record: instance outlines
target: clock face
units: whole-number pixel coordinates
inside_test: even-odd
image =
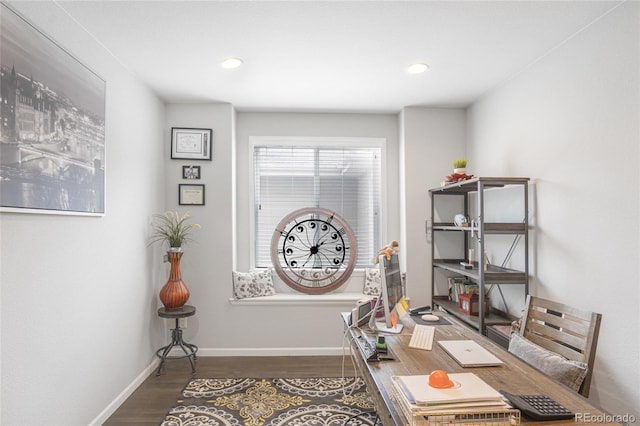
[[[355,266],[356,260],[356,241],[352,230],[342,218],[328,210],[317,208],[305,208],[293,212],[285,217],[277,226],[272,237],[271,246],[271,259],[278,275],[290,287],[307,294],[322,294],[338,288],[348,280]]]

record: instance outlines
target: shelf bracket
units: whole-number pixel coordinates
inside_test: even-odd
[[[476,238],[479,242],[480,241],[482,236],[481,235],[480,228],[479,223],[480,225],[480,218],[476,219],[472,219],[470,224],[471,228],[471,233],[470,231],[471,236]]]

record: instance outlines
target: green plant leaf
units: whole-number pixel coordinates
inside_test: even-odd
[[[165,243],[170,247],[183,247],[193,240],[191,233],[195,230],[200,228],[199,224],[189,222],[190,217],[188,212],[181,215],[177,212],[169,211],[163,214],[154,214],[152,223],[153,233],[150,239],[150,244],[158,242]]]
[[[467,164],[467,159],[465,158],[460,158],[453,160],[453,167],[456,168],[465,168]]]

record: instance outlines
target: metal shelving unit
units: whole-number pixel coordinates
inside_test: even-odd
[[[529,225],[528,210],[528,188],[529,178],[480,177],[454,183],[429,190],[431,201],[432,288],[433,304],[439,306],[484,334],[486,325],[509,323],[512,319],[506,312],[495,309],[485,312],[485,301],[488,284],[508,284],[523,285],[525,297],[529,291],[528,229]],[[476,263],[472,269],[465,268],[460,262],[466,262],[469,248],[473,248],[481,260],[486,251],[487,235],[508,235],[521,236],[524,256],[523,263],[524,267],[522,271],[491,265],[484,269],[482,261]],[[465,277],[479,285],[479,296],[478,317],[459,312],[456,303],[449,300],[447,295],[435,295],[436,287],[436,270],[441,270],[455,276]],[[521,222],[489,222],[485,220],[486,190],[504,187],[520,186],[522,195],[522,204],[524,216]],[[457,197],[462,199],[463,211],[465,216],[472,219],[468,226],[457,226],[452,222],[436,221],[436,208],[442,197]],[[437,243],[437,236],[441,233],[457,233],[462,236],[461,241],[462,258],[447,259],[435,258]],[[472,193],[476,196],[476,212],[472,215],[469,197]]]

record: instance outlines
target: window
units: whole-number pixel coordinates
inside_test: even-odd
[[[356,236],[358,253],[356,267],[370,267],[382,239],[381,210],[382,202],[381,179],[385,140],[376,138],[297,138],[255,137],[252,139],[254,215],[254,263],[256,267],[271,267],[270,249],[271,239],[276,225],[289,213],[302,207],[321,207],[335,212],[349,224]]]

